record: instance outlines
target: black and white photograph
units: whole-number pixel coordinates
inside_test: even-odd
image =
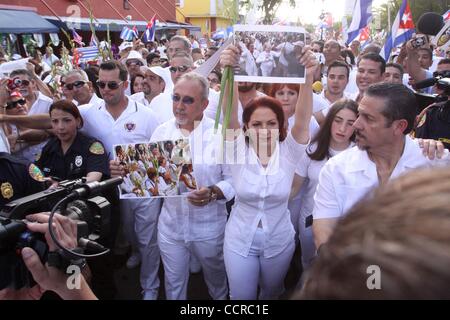
[[[120,188],[122,199],[129,198],[148,198],[171,197],[184,196],[191,191],[196,190],[196,182],[192,172],[193,171],[191,162],[189,141],[186,139],[180,139],[175,141],[162,141],[155,143],[145,143],[118,145],[114,146],[114,157],[120,164],[124,166],[126,174],[124,180]]]
[[[235,81],[267,83],[304,83],[305,75],[305,68],[297,62],[305,43],[305,31],[302,27],[258,25],[234,25],[234,41],[235,45],[241,52],[239,67],[235,67]]]

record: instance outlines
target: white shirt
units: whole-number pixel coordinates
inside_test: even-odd
[[[10,146],[6,135],[4,132],[3,128],[0,125],[0,152],[5,152],[10,153]]]
[[[324,117],[326,117],[330,109],[333,104],[333,102],[332,102],[326,98],[325,94],[325,90],[321,92],[320,95],[322,98],[327,104],[326,108],[322,109],[321,112]],[[344,92],[342,98],[348,99],[352,99],[348,93]]]
[[[319,180],[319,175],[321,170],[328,160],[328,158],[321,160],[322,161],[312,160],[306,152],[300,160],[295,173],[301,177],[305,178],[302,189],[306,190],[304,192],[303,200],[301,204],[300,211],[301,217],[305,218],[313,213],[314,203],[314,196]],[[311,153],[315,151],[317,147],[317,143],[312,145],[308,146],[307,151]],[[342,152],[343,151],[336,151],[330,148],[329,152],[332,157]],[[350,148],[354,146],[353,142],[349,147]]]
[[[28,112],[28,115],[37,114],[48,114],[49,112],[50,107],[53,102],[53,100],[47,96],[38,91],[34,93],[38,94],[37,95],[37,98],[31,107]]]
[[[171,140],[173,141],[182,138],[188,138],[190,146],[193,169],[193,175],[199,188],[215,185],[221,189],[227,201],[231,200],[234,196],[234,190],[231,184],[231,178],[228,167],[220,164],[216,164],[215,157],[215,150],[222,138],[218,135],[213,135],[214,125],[214,121],[204,116],[199,125],[192,131],[188,137],[184,136],[176,123],[175,119],[171,119],[157,128],[151,138],[152,142]],[[220,236],[224,233],[227,216],[225,201],[214,201],[203,207],[197,207],[190,204],[186,197],[177,197],[173,198],[165,198],[159,219],[158,228],[159,232],[172,239],[183,241],[201,241],[216,238]]]
[[[111,160],[113,156],[113,146],[119,144],[136,143],[148,141],[159,124],[155,114],[150,109],[135,101],[128,99],[128,106],[119,117],[116,121],[106,109],[104,101],[95,105],[89,104],[78,107],[84,121],[84,125],[81,130],[87,134],[100,140],[104,145],[108,153]]]
[[[91,98],[89,102],[89,104],[99,104],[104,102],[104,100],[100,98],[94,93]]]
[[[226,154],[228,163],[232,163],[235,156],[239,157],[237,161],[229,165],[232,173],[233,183],[236,194],[235,203],[226,227],[224,247],[242,256],[248,256],[254,236],[260,222],[266,237],[264,245],[264,257],[269,258],[281,253],[288,245],[294,241],[295,233],[290,217],[290,213],[288,209],[288,201],[297,162],[304,152],[307,145],[298,144],[289,132],[287,138],[282,142],[277,144],[276,148],[266,168],[260,164],[258,157],[252,147],[248,146],[245,142],[244,136],[240,135],[235,142],[227,142]]]
[[[139,92],[134,94],[130,96],[129,97],[129,98],[138,102],[148,107],[150,105],[149,101],[145,98],[145,96],[144,92]]]
[[[379,184],[377,172],[375,163],[370,160],[366,151],[361,150],[355,146],[330,159],[325,165],[322,170],[319,177],[319,183],[314,198],[315,204],[313,213],[314,219],[334,218],[338,218],[346,214],[349,209],[369,192],[375,189]],[[424,156],[417,142],[406,136],[404,151],[392,173],[389,179],[393,179],[407,172],[417,168],[449,164],[448,149],[442,159],[430,160]]]
[[[51,55],[49,58],[46,53],[42,58],[43,62],[45,62],[50,68],[55,62],[59,61],[59,59],[55,54],[51,54]]]

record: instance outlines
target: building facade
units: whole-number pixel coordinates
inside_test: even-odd
[[[238,20],[239,16],[238,0],[176,0],[177,10],[177,21],[191,24],[200,27],[202,35],[206,35],[211,36],[211,34],[218,30],[224,30],[229,26],[233,25]]]

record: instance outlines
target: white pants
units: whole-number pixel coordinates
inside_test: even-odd
[[[258,282],[260,287],[259,299],[263,300],[272,299],[278,299],[280,295],[284,292],[284,279],[288,270],[295,248],[295,244],[293,240],[281,253],[274,257],[270,258],[264,258],[263,251],[265,236],[262,228],[257,228],[249,253],[247,257],[242,256],[228,249],[224,249],[225,264],[230,288],[230,300],[255,300],[257,296]]]
[[[195,255],[201,265],[205,281],[207,285],[210,296],[215,300],[223,300],[227,298],[228,288],[225,268],[223,258],[223,245],[224,235],[210,240],[188,242],[170,239],[158,231],[158,242],[164,267],[166,298],[169,300],[187,300],[187,289],[190,272],[189,269],[189,260],[191,255]]]
[[[302,262],[303,270],[306,271],[310,266],[312,262],[316,255],[316,249],[315,247],[312,226],[309,226],[307,229],[305,226],[305,219],[307,218],[302,215],[299,219],[299,235],[302,257]]]
[[[159,287],[159,280],[158,273],[160,261],[160,255],[157,243],[157,228],[158,218],[161,206],[160,199],[127,199],[121,201],[122,222],[125,236],[129,242],[135,245],[139,250],[141,257],[140,282],[143,290],[147,293],[152,292],[151,296],[157,299]]]

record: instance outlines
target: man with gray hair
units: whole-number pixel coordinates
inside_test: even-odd
[[[174,35],[170,40],[169,45],[167,50],[167,54],[169,61],[173,58],[176,53],[180,52],[184,52],[188,54],[189,55],[191,55],[191,43],[187,37],[178,35]]]
[[[100,104],[103,100],[98,97],[95,92],[92,82],[90,82],[87,75],[85,71],[76,69],[67,73],[64,78],[64,82],[61,82],[61,86],[66,90],[72,92],[73,98],[79,105],[90,104]]]
[[[227,214],[225,203],[234,197],[234,190],[231,184],[231,177],[225,165],[209,162],[204,150],[215,150],[217,143],[213,136],[214,121],[203,114],[208,104],[209,88],[207,80],[202,76],[191,72],[181,76],[175,84],[172,97],[172,108],[174,117],[157,128],[151,138],[151,142],[185,139],[189,140],[193,170],[192,174],[195,178],[194,188],[189,188],[186,184],[187,197],[172,197],[164,200],[158,224],[158,242],[165,271],[165,287],[167,299],[174,300],[187,299],[187,288],[189,277],[189,265],[192,258],[197,259],[200,263],[210,296],[214,299],[226,299],[228,292],[227,280],[223,258],[223,243]]]

